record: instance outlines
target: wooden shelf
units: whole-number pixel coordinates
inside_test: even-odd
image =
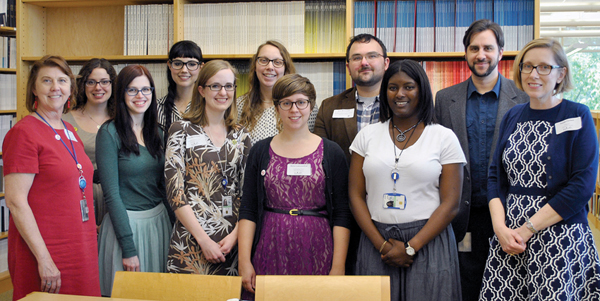
[[[159,0],[84,0],[86,1],[78,0],[23,0],[22,2],[25,4],[31,4],[43,7],[87,7],[96,6],[94,7],[103,6],[120,6],[129,5],[152,4],[173,4],[173,1]]]
[[[16,114],[17,112],[17,110],[0,110],[0,114]],[[1,156],[1,151],[0,154]]]
[[[0,68],[0,73],[16,73],[17,70],[14,68]]]
[[[388,52],[388,57],[393,58],[424,59],[438,59],[442,58],[457,59],[464,59],[466,53],[462,52]],[[513,57],[517,55],[519,51],[506,51],[503,53],[503,57]]]
[[[17,32],[17,29],[13,27],[1,26],[0,27],[0,35],[6,36],[5,35],[11,36],[15,36]]]
[[[0,239],[3,239],[8,237],[8,231],[6,232],[0,232]]]
[[[84,62],[94,58],[101,57],[113,62],[118,62],[122,61],[126,62],[137,61],[164,61],[168,60],[168,55],[105,55],[103,56],[64,56],[65,59],[70,62]],[[326,60],[331,59],[345,59],[345,53],[299,53],[295,54],[290,54],[293,59],[322,59]],[[219,59],[232,60],[251,59],[254,54],[205,54],[202,58],[209,59]],[[23,56],[21,61],[34,62],[42,58],[41,56]]]

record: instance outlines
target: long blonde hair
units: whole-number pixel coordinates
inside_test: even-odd
[[[189,111],[182,116],[184,120],[189,120],[190,122],[204,126],[208,125],[208,119],[206,115],[206,102],[203,96],[199,92],[199,87],[204,87],[210,78],[220,71],[228,69],[232,71],[234,75],[234,85],[237,78],[237,71],[229,62],[222,60],[212,60],[206,63],[205,63],[199,73],[198,78],[194,86],[194,89]],[[230,129],[236,125],[237,110],[236,101],[236,94],[235,90],[232,104],[225,112],[225,125]]]
[[[258,47],[257,51],[250,61],[250,88],[246,95],[246,100],[242,109],[241,115],[239,119],[241,124],[245,126],[250,132],[254,129],[263,112],[260,88],[260,82],[256,74],[256,67],[258,56],[262,48],[267,45],[270,45],[278,49],[284,61],[285,70],[284,75],[297,73],[290,55],[286,48],[280,43],[276,41],[270,40]]]

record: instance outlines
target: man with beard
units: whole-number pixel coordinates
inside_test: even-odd
[[[472,23],[466,32],[463,41],[465,48],[465,58],[472,73],[470,78],[463,82],[439,91],[436,96],[435,111],[437,122],[453,130],[458,137],[467,160],[465,167],[460,211],[452,223],[459,249],[459,259],[463,300],[478,300],[482,280],[489,248],[489,238],[494,235],[487,199],[487,183],[488,167],[497,142],[500,123],[505,113],[516,104],[527,102],[530,98],[515,86],[514,82],[501,75],[498,70],[498,64],[502,57],[504,42],[503,33],[499,25],[489,20],[482,19]]]
[[[349,147],[358,132],[363,128],[370,124],[379,122],[379,92],[384,73],[389,65],[386,48],[382,41],[370,34],[360,34],[351,39],[346,52],[347,68],[355,86],[339,94],[323,100],[322,104],[319,109],[314,129],[314,133],[337,143],[345,152],[349,165],[350,159]],[[356,253],[360,237],[360,229],[355,222],[352,228],[349,248],[346,263],[346,274],[353,275],[356,261]]]

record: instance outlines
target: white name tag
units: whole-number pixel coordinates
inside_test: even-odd
[[[353,118],[354,116],[355,109],[336,109],[338,110],[334,110],[332,117],[333,118]]]
[[[188,136],[186,138],[186,148],[192,148],[199,145],[207,145],[208,143],[207,137],[203,134],[198,134],[200,135]]]
[[[288,164],[287,167],[287,175],[292,176],[308,176],[312,175],[311,166],[310,164]]]
[[[77,142],[77,140],[73,133],[69,130],[68,129],[64,129],[65,134],[69,140],[76,142]]]
[[[556,134],[558,135],[564,132],[569,131],[574,131],[578,130],[582,128],[582,124],[581,119],[580,117],[574,117],[576,118],[572,118],[564,120],[560,122],[555,123]]]

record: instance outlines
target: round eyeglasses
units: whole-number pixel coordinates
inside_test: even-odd
[[[561,66],[555,65],[541,65],[535,66],[531,64],[521,63],[520,62],[519,67],[520,72],[527,74],[530,74],[535,68],[539,75],[549,75],[552,71],[554,69],[562,68]]]
[[[284,66],[285,62],[283,59],[274,59],[272,60],[266,57],[258,57],[257,60],[258,64],[263,65],[261,66],[266,66],[270,63],[268,62],[272,62],[273,66],[273,67],[280,68]]]
[[[94,87],[98,84],[103,87],[107,87],[107,86],[111,85],[112,81],[110,80],[104,79],[99,81],[91,80],[92,79],[85,81],[85,85],[88,87]]]
[[[126,94],[130,96],[136,96],[140,92],[144,95],[151,95],[154,89],[154,87],[142,87],[141,89],[133,88],[135,87],[131,87],[126,89]]]
[[[279,107],[283,110],[287,111],[291,109],[294,104],[295,104],[298,110],[306,109],[309,105],[311,103],[307,100],[299,100],[294,102],[290,101],[280,101],[278,104]]]
[[[198,61],[193,60],[185,62],[184,62],[180,60],[172,60],[170,61],[172,69],[178,70],[182,69],[184,65],[186,66],[188,70],[193,71],[197,70],[199,68],[200,64]]]

